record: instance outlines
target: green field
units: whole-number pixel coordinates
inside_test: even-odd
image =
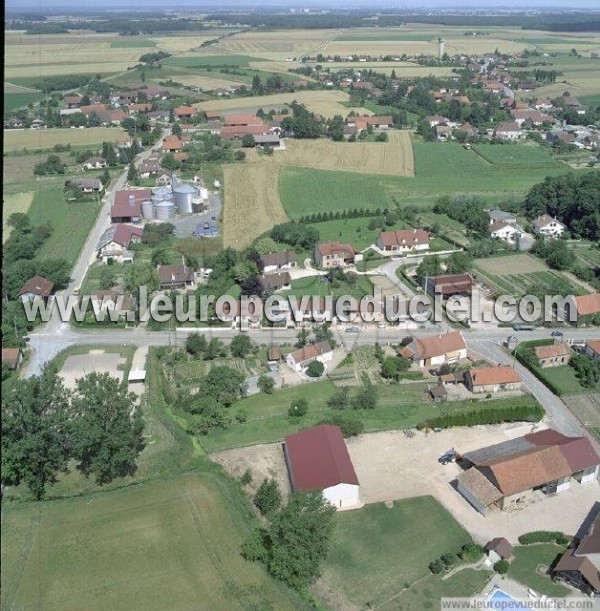
[[[42,98],[42,94],[37,92],[24,92],[22,93],[4,93],[4,115],[6,116],[18,109],[26,106],[31,103],[36,103]]]
[[[145,38],[132,37],[132,38],[120,37],[110,42],[110,48],[143,48],[154,47],[156,46],[156,42],[152,40]]]
[[[490,573],[486,571],[469,571],[466,579],[460,577],[462,572],[446,581],[429,573],[428,564],[447,551],[458,551],[471,540],[469,535],[436,500],[429,496],[395,501],[390,509],[382,503],[367,505],[359,511],[337,513],[332,548],[324,565],[323,580],[328,587],[359,608],[413,609],[421,611],[428,608],[432,609],[442,596],[469,596],[481,590]]]
[[[442,194],[476,193],[488,198],[507,198],[525,193],[529,188],[550,175],[558,175],[569,171],[567,166],[556,161],[540,149],[526,145],[489,145],[483,149],[487,155],[495,155],[498,164],[491,163],[472,150],[467,150],[457,143],[437,143],[415,142],[413,146],[415,161],[415,177],[378,176],[344,172],[291,168],[283,168],[280,175],[280,196],[287,214],[293,219],[305,214],[365,207],[377,208],[389,205],[391,196],[404,203],[431,204]],[[531,153],[534,162],[530,165],[516,160]],[[515,161],[511,162],[505,149],[515,156]]]
[[[234,414],[241,408],[247,413],[247,420],[242,423],[235,422],[225,429],[215,429],[199,439],[203,447],[210,452],[222,450],[234,447],[277,442],[289,434],[314,425],[323,419],[341,413],[328,407],[326,401],[337,389],[329,379],[317,382],[279,390],[270,395],[258,394],[240,400],[230,408]],[[427,419],[454,411],[476,410],[480,407],[477,402],[463,401],[434,404],[426,400],[427,383],[418,382],[400,385],[377,385],[378,403],[374,410],[352,410],[347,413],[364,421],[366,432],[412,428]],[[287,411],[292,401],[299,398],[306,398],[310,407],[307,415],[298,421],[288,419]],[[493,405],[500,407],[517,404],[522,405],[533,405],[536,401],[529,394],[521,397],[494,400]]]
[[[581,103],[590,106],[594,108],[600,106],[600,93],[594,94],[579,97]]]
[[[66,259],[71,265],[75,263],[98,214],[99,206],[96,202],[89,202],[65,203],[61,188],[51,188],[50,189],[38,190],[35,194],[32,204],[28,212],[28,216],[34,224],[50,223],[53,228],[53,232],[49,238],[42,246],[37,255],[38,258],[59,258]]]
[[[259,57],[255,57],[239,54],[241,55],[223,55],[207,56],[201,55],[189,57],[170,57],[162,61],[163,65],[174,66],[181,66],[187,68],[213,66],[217,67],[230,66],[248,66],[250,62],[268,61]]]
[[[554,597],[565,597],[571,592],[567,587],[553,582],[548,576],[542,575],[537,571],[540,565],[548,567],[553,563],[557,556],[563,553],[565,549],[555,544],[536,544],[527,546],[517,546],[514,550],[514,558],[510,565],[508,576],[533,589],[539,593]]]
[[[167,408],[157,387],[160,373],[155,361],[151,374],[151,400],[145,407],[147,446],[140,458],[140,472],[132,479],[120,481],[106,492],[75,473],[70,489],[61,482],[52,490],[56,494],[69,494],[68,498],[53,501],[4,504],[2,526],[2,609],[85,609],[90,611],[142,609],[157,610],[213,609],[217,610],[310,609],[308,605],[287,589],[267,576],[259,564],[247,562],[240,556],[240,545],[257,522],[240,487],[218,467],[194,450],[189,438],[166,414]]]
[[[523,168],[525,167],[533,169],[564,168],[564,165],[552,158],[547,150],[538,145],[532,144],[488,144],[484,143],[475,145],[472,149],[486,161],[492,164],[496,168],[502,167],[508,169]]]

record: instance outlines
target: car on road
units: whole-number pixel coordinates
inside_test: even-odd
[[[563,335],[564,334],[560,331],[553,331],[551,334],[552,337],[562,337]]]
[[[360,330],[358,326],[354,326],[346,328],[345,332],[348,333],[359,333]]]

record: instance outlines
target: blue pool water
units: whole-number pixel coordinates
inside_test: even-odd
[[[507,594],[501,590],[495,590],[492,595],[488,598],[487,602],[490,609],[525,609],[527,608],[524,604],[519,603],[512,597]],[[510,601],[513,603],[509,606],[505,604]]]

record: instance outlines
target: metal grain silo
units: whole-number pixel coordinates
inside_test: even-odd
[[[179,183],[173,190],[175,204],[180,214],[191,214],[193,211],[193,199],[197,196],[197,192],[196,188],[189,184],[185,183]]]
[[[143,218],[147,220],[153,220],[155,217],[155,210],[154,203],[150,200],[146,200],[141,203],[141,209]]]
[[[161,186],[153,189],[152,192],[152,200],[156,203],[162,201],[167,200],[172,198],[172,192],[170,188],[165,186]]]
[[[163,221],[168,221],[173,219],[175,215],[175,206],[172,200],[164,200],[157,203],[155,208],[156,214],[156,219]]]

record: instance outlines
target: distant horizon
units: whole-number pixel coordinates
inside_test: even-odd
[[[380,10],[397,11],[412,11],[445,10],[454,12],[469,11],[493,12],[497,10],[522,12],[546,10],[556,10],[569,12],[582,10],[600,11],[598,0],[529,0],[525,5],[515,0],[494,0],[493,5],[482,6],[482,0],[461,0],[460,5],[450,0],[430,0],[425,4],[412,0],[380,0],[374,5],[363,0],[348,0],[343,10],[328,0],[267,0],[255,4],[237,0],[224,0],[220,2],[196,0],[178,0],[176,4],[161,0],[94,0],[7,0],[4,11],[19,12],[54,13],[65,10],[80,13],[89,13],[105,11],[122,11],[131,10],[147,12],[158,11],[196,10],[200,12],[204,10],[219,11],[237,10],[266,11],[300,9],[341,11],[346,10],[365,10],[373,12]]]

